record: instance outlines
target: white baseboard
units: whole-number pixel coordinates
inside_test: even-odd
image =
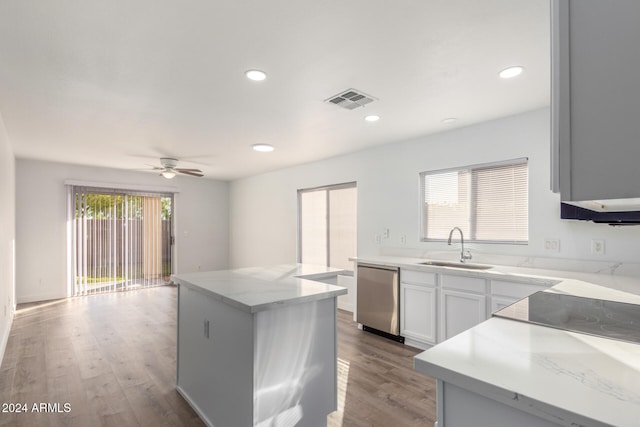
[[[428,344],[405,337],[405,342],[404,344],[415,348],[423,350],[427,350],[433,347],[433,345]]]
[[[176,385],[176,390],[185,400],[197,414],[204,423],[209,427],[214,427],[212,423],[200,408],[193,402],[189,396],[180,386]]]
[[[41,294],[39,295],[16,296],[16,303],[19,304],[37,302],[68,298],[66,295],[52,294]]]
[[[338,301],[338,309],[339,309],[353,313],[354,309],[354,305],[352,303],[346,302],[342,302],[339,296]]]
[[[0,342],[0,368],[2,364],[8,341],[11,331],[14,313],[12,309],[9,314],[9,320],[7,324]]]

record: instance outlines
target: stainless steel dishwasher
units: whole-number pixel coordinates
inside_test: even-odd
[[[358,264],[357,273],[357,322],[363,325],[363,330],[375,333],[403,343],[405,338],[400,336],[399,293],[399,268]]]

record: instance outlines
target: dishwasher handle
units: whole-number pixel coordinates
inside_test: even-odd
[[[379,265],[361,263],[358,263],[358,268],[362,267],[383,270],[393,271],[398,272],[400,268],[396,267],[387,266]]]

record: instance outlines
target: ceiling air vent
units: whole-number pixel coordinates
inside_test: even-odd
[[[325,100],[325,102],[331,103],[346,109],[351,110],[361,107],[374,101],[376,99],[372,97],[354,89],[349,89],[339,94]]]

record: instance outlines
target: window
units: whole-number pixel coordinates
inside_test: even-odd
[[[299,252],[298,256],[299,262],[352,270],[353,266],[349,258],[356,256],[357,238],[356,234],[357,226],[357,191],[355,182],[319,188],[298,190],[299,222]]]
[[[487,164],[454,169],[426,172],[420,173],[422,201],[422,240],[426,241],[447,239],[450,231],[454,227],[460,227],[468,241],[506,243],[528,243],[528,168],[527,159],[519,159],[499,163]]]

